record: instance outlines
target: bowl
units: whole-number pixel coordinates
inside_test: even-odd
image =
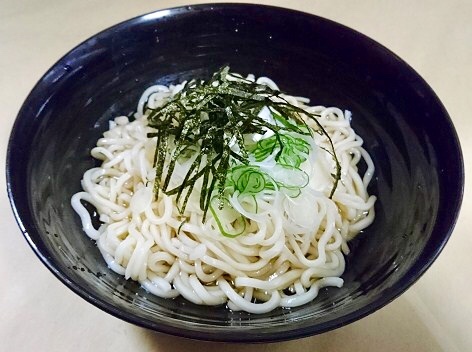
[[[257,342],[293,339],[320,333],[342,326],[370,314],[398,297],[428,269],[444,247],[454,227],[462,199],[464,178],[460,145],[450,117],[434,92],[415,71],[391,51],[360,33],[336,23],[310,14],[269,6],[234,4],[209,4],[161,10],[131,19],[101,32],[74,48],[49,69],[32,90],[20,110],[11,133],[7,156],[7,187],[12,208],[23,235],[38,257],[59,280],[87,301],[118,318],[156,331],[192,338],[218,341]],[[270,76],[287,93],[310,97],[313,103],[350,109],[354,117],[352,123],[378,168],[369,192],[378,196],[375,222],[352,242],[342,288],[324,288],[314,301],[298,308],[276,310],[260,315],[231,311],[225,308],[197,306],[183,299],[161,299],[148,293],[135,282],[128,281],[108,269],[94,242],[83,233],[79,219],[70,206],[70,197],[80,190],[80,181],[85,170],[94,166],[90,151],[113,117],[134,112],[140,93],[153,83],[171,84],[195,77],[206,78],[224,64],[229,64],[234,72]]]

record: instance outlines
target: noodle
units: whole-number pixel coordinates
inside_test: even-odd
[[[342,275],[345,268],[344,255],[349,252],[347,242],[373,222],[375,197],[368,194],[367,188],[373,176],[374,166],[369,154],[362,148],[363,141],[350,126],[351,113],[334,107],[308,106],[309,99],[284,95],[287,102],[319,116],[319,122],[330,136],[341,167],[341,179],[331,199],[329,195],[332,185],[333,158],[326,151],[329,147],[326,137],[315,133],[312,138],[294,135],[305,149],[310,150],[299,169],[289,169],[278,166],[272,154],[261,160],[250,163],[259,170],[255,176],[270,175],[271,188],[251,197],[235,190],[229,197],[226,208],[214,207],[205,220],[197,198],[203,184],[197,180],[184,212],[180,213],[175,195],[160,194],[156,200],[151,186],[157,172],[153,169],[153,154],[156,147],[156,138],[146,137],[152,130],[147,125],[147,108],[154,109],[163,105],[183,88],[184,84],[167,86],[158,85],[147,88],[138,103],[137,111],[132,122],[125,116],[116,117],[90,154],[102,161],[102,165],[86,171],[82,180],[83,191],[72,196],[71,205],[80,217],[84,231],[97,245],[110,269],[126,278],[138,281],[149,292],[162,298],[173,298],[180,295],[193,303],[203,305],[226,305],[233,310],[242,310],[256,314],[268,312],[278,307],[295,307],[313,301],[322,287],[343,285]],[[198,151],[195,147],[195,154],[183,160],[177,160],[170,188],[180,185]],[[91,217],[81,201],[89,202],[97,209],[102,225],[96,230],[92,225]],[[278,89],[275,83],[267,77],[260,77],[257,82]],[[361,176],[357,167],[362,160],[366,166],[366,172]],[[231,235],[232,239],[222,235],[221,226]],[[259,114],[263,117],[272,113],[268,109]],[[308,126],[315,129],[315,123],[307,119]],[[254,76],[250,75],[247,79],[254,81]],[[255,139],[268,138],[266,134]],[[291,185],[284,188],[279,185]]]

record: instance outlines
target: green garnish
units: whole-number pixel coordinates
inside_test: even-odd
[[[302,138],[298,138],[288,134],[284,134],[280,132],[278,136],[273,136],[263,139],[257,143],[256,147],[250,150],[253,154],[258,162],[265,160],[278,146],[278,141],[281,140],[284,147],[281,151],[278,161],[282,164],[286,165],[290,165],[298,168],[306,159],[305,155],[309,154],[309,143]]]
[[[228,202],[226,198],[223,198],[223,200],[214,198],[212,203],[218,203],[218,206],[213,206],[211,201],[209,207],[209,208],[214,218],[219,230],[222,235],[226,237],[233,238],[238,236],[244,233],[246,229],[246,221],[244,217],[240,214],[236,215],[236,219],[231,223],[223,222],[220,219],[223,217],[221,213],[227,211],[236,212],[227,205]],[[223,206],[220,204],[223,203]]]
[[[156,198],[161,190],[168,195],[175,195],[180,208],[180,212],[184,212],[188,200],[197,180],[202,179],[200,198],[200,207],[204,213],[204,220],[210,207],[213,214],[218,213],[211,204],[216,192],[219,211],[224,207],[224,191],[228,184],[241,193],[255,194],[265,189],[273,190],[275,186],[260,169],[249,165],[249,151],[258,160],[263,160],[276,151],[275,160],[284,167],[299,169],[309,151],[309,144],[302,138],[295,137],[293,134],[312,136],[312,131],[303,120],[302,115],[306,116],[314,121],[318,127],[315,132],[328,138],[330,149],[322,148],[332,156],[336,166],[333,185],[330,195],[332,198],[340,177],[340,165],[335,153],[332,141],[317,119],[317,115],[290,104],[281,96],[281,92],[272,89],[265,85],[257,84],[230,73],[228,65],[217,71],[209,81],[195,80],[187,82],[183,89],[170,101],[156,109],[149,109],[148,125],[157,130],[147,137],[157,137],[154,165],[156,172],[154,191]],[[199,152],[180,185],[170,190],[168,188],[177,160],[195,150],[195,146],[199,147]],[[274,135],[248,147],[245,142],[244,135],[263,134],[269,129]],[[269,108],[277,124],[269,123],[257,115],[265,107]],[[278,183],[278,187],[293,188],[295,197],[299,188]],[[169,150],[170,138],[173,138],[174,148]],[[167,157],[170,162],[164,176],[165,165]],[[232,147],[235,143],[240,151],[235,152]],[[228,237],[236,235],[227,233]]]

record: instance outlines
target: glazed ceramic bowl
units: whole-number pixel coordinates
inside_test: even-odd
[[[440,253],[451,233],[460,208],[464,180],[461,150],[451,119],[432,89],[412,68],[386,48],[358,32],[320,17],[286,9],[258,5],[219,4],[175,8],[147,14],[119,24],[96,35],[74,48],[49,69],[33,89],[21,108],[12,131],[7,156],[7,186],[12,207],[22,232],[36,254],[58,279],[88,302],[117,317],[141,326],[170,334],[208,340],[257,342],[290,339],[321,333],[339,327],[368,315],[398,297],[424,273]],[[377,170],[369,191],[378,197],[375,222],[351,243],[352,252],[348,256],[343,288],[324,288],[313,302],[297,308],[276,310],[260,315],[231,311],[224,307],[197,306],[183,299],[161,299],[150,294],[134,282],[126,280],[108,269],[94,242],[83,233],[79,219],[70,206],[70,197],[79,190],[83,172],[96,164],[89,152],[114,116],[133,113],[142,90],[155,83],[170,84],[196,77],[205,78],[224,64],[229,64],[234,72],[272,77],[286,93],[309,97],[314,104],[339,107],[353,111],[353,125],[374,160]]]

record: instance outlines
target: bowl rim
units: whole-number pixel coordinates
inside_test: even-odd
[[[276,342],[300,338],[323,333],[346,325],[363,318],[383,307],[398,297],[417,281],[433,263],[439,255],[448,241],[457,222],[464,193],[464,161],[459,139],[451,118],[436,94],[422,76],[407,63],[393,52],[375,40],[349,27],[329,19],[308,12],[277,6],[258,4],[227,2],[229,3],[208,3],[165,8],[139,15],[123,21],[104,29],[84,40],[72,48],[53,64],[41,77],[33,87],[25,99],[15,119],[9,138],[6,157],[6,173],[7,195],[16,221],[24,237],[36,255],[47,268],[65,285],[79,296],[100,309],[124,321],[146,328],[176,336],[200,340],[224,342]],[[257,334],[230,334],[224,333],[220,335],[207,331],[200,331],[196,328],[192,329],[184,329],[162,324],[132,315],[126,314],[111,303],[103,300],[88,292],[84,288],[68,278],[67,274],[57,268],[47,253],[38,248],[30,233],[38,230],[34,228],[27,228],[23,222],[16,199],[17,190],[13,188],[11,167],[14,156],[13,146],[15,138],[18,134],[20,118],[27,108],[27,103],[31,95],[44,80],[49,73],[67,57],[88,43],[91,39],[119,28],[124,25],[135,24],[158,19],[164,17],[173,17],[196,11],[203,11],[236,9],[241,10],[245,8],[259,8],[268,11],[274,11],[288,15],[304,16],[315,21],[320,21],[344,31],[350,32],[359,38],[383,50],[418,78],[423,87],[427,89],[440,108],[443,116],[450,128],[452,133],[453,143],[456,148],[458,162],[456,166],[460,177],[456,182],[460,187],[457,191],[447,231],[443,234],[440,245],[431,252],[420,267],[413,266],[407,271],[387,297],[378,298],[369,305],[355,310],[334,320],[330,320],[319,326],[302,327],[285,331],[283,334],[263,331]],[[260,330],[255,328],[252,332]]]

